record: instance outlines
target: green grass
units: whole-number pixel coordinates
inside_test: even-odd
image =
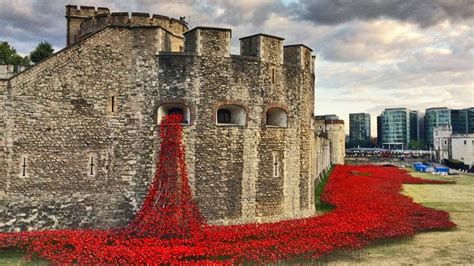
[[[326,173],[321,181],[317,186],[315,190],[315,203],[316,209],[318,214],[323,214],[331,211],[335,208],[331,204],[321,201],[321,195],[324,190],[324,188],[328,181],[329,177],[332,173],[333,167],[331,167]]]
[[[14,249],[7,249],[9,250],[0,251],[0,265],[32,265],[30,266],[48,265],[48,262],[44,260],[38,259],[35,258],[30,261],[27,261],[23,259],[25,255],[25,253],[20,250]]]

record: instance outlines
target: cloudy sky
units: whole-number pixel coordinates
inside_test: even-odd
[[[39,41],[49,41],[57,50],[64,47],[66,33],[65,4],[101,6],[109,7],[112,12],[131,11],[154,13],[175,17],[185,16],[190,19],[190,27],[199,26],[227,27],[233,30],[232,52],[238,54],[238,38],[260,32],[285,37],[285,44],[303,43],[313,48],[318,59],[316,65],[316,114],[336,113],[348,123],[348,114],[354,112],[369,112],[372,117],[372,131],[375,136],[375,118],[384,108],[403,107],[422,111],[428,107],[445,106],[452,108],[464,108],[474,106],[474,0],[267,0],[235,0],[231,1],[209,0],[138,0],[134,1],[94,0],[0,0],[0,41],[7,41],[23,54],[28,54]]]

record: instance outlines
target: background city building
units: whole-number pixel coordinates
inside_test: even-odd
[[[424,119],[425,135],[425,142],[428,147],[433,147],[433,128],[440,126],[447,126],[451,125],[451,110],[446,107],[437,107],[426,109]]]
[[[411,111],[406,108],[389,108],[384,110],[378,118],[378,131],[380,132],[380,136],[378,136],[380,145],[384,148],[391,149],[407,149],[410,142],[410,140],[418,140],[418,116],[416,111]]]
[[[323,115],[319,115],[315,116],[315,119],[318,120],[340,120],[338,116],[334,114],[327,114]]]
[[[439,162],[444,162],[445,159],[449,160],[453,160],[460,161],[467,165],[474,166],[474,134],[460,133],[454,133],[452,126],[448,125],[442,125],[434,128],[433,133],[433,148],[435,152],[436,156],[436,160]]]
[[[353,113],[349,114],[349,124],[350,138],[350,142],[355,143],[353,144],[359,143],[363,143],[369,141],[370,141],[371,134],[370,133],[371,131],[370,114],[366,113]]]

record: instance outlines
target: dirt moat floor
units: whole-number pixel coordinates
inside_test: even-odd
[[[456,229],[449,231],[420,233],[409,239],[392,240],[374,244],[360,251],[336,253],[316,261],[300,261],[296,264],[311,265],[317,264],[342,265],[399,265],[403,264],[432,265],[474,264],[474,176],[461,175],[444,177],[410,171],[413,176],[430,179],[443,180],[455,180],[457,184],[439,185],[404,185],[402,193],[411,197],[417,202],[427,207],[448,211],[452,221],[459,225]],[[9,251],[0,253],[0,265],[45,265],[45,261],[35,261],[27,263],[21,259],[23,254]]]

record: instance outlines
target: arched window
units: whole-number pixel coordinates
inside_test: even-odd
[[[246,113],[245,109],[241,106],[237,105],[223,105],[218,108],[216,117],[216,121],[217,125],[233,125],[244,126],[246,122]]]
[[[158,109],[157,118],[157,122],[159,125],[166,115],[170,115],[177,114],[182,115],[183,119],[182,120],[182,124],[187,125],[189,125],[190,121],[190,112],[189,107],[184,104],[176,103],[167,103],[169,104],[165,104],[161,105]]]
[[[286,111],[280,108],[275,107],[267,110],[266,115],[266,126],[269,127],[282,127],[286,128],[287,126],[287,115]]]

